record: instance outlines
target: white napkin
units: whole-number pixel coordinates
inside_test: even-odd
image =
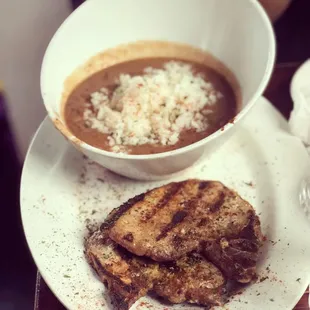
[[[298,69],[293,77],[290,90],[293,101],[293,109],[290,116],[289,121],[289,125],[292,133],[303,141],[310,155],[310,58]]]

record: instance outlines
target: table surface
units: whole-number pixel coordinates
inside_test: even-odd
[[[283,115],[287,118],[288,117],[292,107],[292,103],[289,92],[289,86],[292,76],[300,64],[301,63],[285,63],[283,64],[278,64],[275,68],[274,72],[268,87],[264,95],[271,101],[276,108],[280,110]],[[65,309],[53,294],[48,287],[38,272],[37,278],[34,310],[63,310]],[[308,305],[309,290],[307,290],[299,302],[293,310],[308,310],[310,309]]]

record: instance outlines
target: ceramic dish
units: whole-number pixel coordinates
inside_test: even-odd
[[[205,156],[194,166],[170,180],[158,182],[140,182],[127,179],[114,174],[85,158],[60,136],[48,118],[43,122],[31,145],[24,166],[21,185],[21,210],[24,229],[30,249],[41,274],[54,293],[69,310],[86,310],[111,309],[105,288],[87,263],[83,253],[83,241],[88,232],[86,227],[102,222],[110,210],[135,195],[158,185],[175,180],[194,178],[219,180],[235,190],[252,204],[261,218],[262,229],[267,238],[259,262],[259,282],[247,287],[243,294],[235,298],[224,307],[230,310],[255,309],[290,310],[298,301],[304,292],[310,279],[310,244],[308,238],[310,234],[310,225],[298,203],[299,186],[304,173],[310,166],[308,155],[300,141],[287,132],[287,123],[279,113],[263,98],[250,113],[232,139],[210,156]],[[153,310],[174,309],[189,309],[189,305],[166,306],[149,296],[138,301],[132,309],[146,310],[153,304]],[[194,306],[190,309],[203,309]]]
[[[266,87],[272,72],[275,56],[275,41],[271,22],[257,0],[156,0],[136,0],[134,5],[126,0],[88,0],[72,13],[56,32],[47,49],[42,66],[41,77],[41,90],[45,106],[56,127],[83,153],[103,166],[117,173],[134,179],[147,180],[161,179],[188,167],[198,160],[205,151],[211,152],[226,141],[232,129],[253,106]],[[125,43],[124,51],[117,56],[108,57],[110,64],[135,58],[137,54],[131,49],[126,50],[126,43],[140,41],[139,57],[167,56],[166,52],[162,52],[161,46],[149,48],[144,40],[169,41],[185,44],[210,52],[233,72],[240,84],[243,101],[241,111],[234,119],[209,137],[183,148],[159,154],[141,155],[131,155],[108,152],[89,145],[73,136],[66,127],[61,112],[65,95],[87,76],[108,66],[105,57],[100,57],[89,65],[83,66],[92,56]],[[169,58],[179,56],[179,50],[169,53]],[[67,79],[77,67],[80,67],[73,78]],[[183,58],[193,59],[187,53]]]

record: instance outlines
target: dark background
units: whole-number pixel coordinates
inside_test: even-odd
[[[5,116],[5,97],[0,95],[0,206],[1,210],[0,223],[0,234],[1,238],[0,257],[0,310],[24,310],[33,309],[36,272],[36,268],[27,247],[22,229],[19,207],[19,185],[22,163],[19,163],[16,156],[13,138],[10,131],[10,126]],[[283,16],[275,25],[278,47],[277,63],[281,66],[287,66],[292,62],[296,62],[300,63],[310,57],[310,0],[294,0],[291,6]],[[288,116],[292,105],[288,105],[283,113]],[[72,0],[74,7],[78,6],[83,0]],[[288,89],[287,84],[283,90],[283,95],[287,95]],[[289,80],[292,75],[288,75]]]

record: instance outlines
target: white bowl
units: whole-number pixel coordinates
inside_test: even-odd
[[[114,172],[134,179],[147,180],[161,179],[189,167],[206,152],[210,152],[229,137],[228,133],[250,109],[262,94],[269,80],[275,60],[275,41],[272,26],[264,10],[256,0],[137,0],[133,1],[123,0],[88,0],[71,14],[58,30],[48,46],[43,62],[41,74],[41,90],[45,106],[56,127],[65,135],[67,139],[88,157]],[[233,124],[229,123],[220,130],[202,140],[183,148],[159,154],[141,155],[131,155],[108,152],[89,145],[73,136],[66,128],[61,115],[62,99],[66,78],[78,67],[82,65],[91,57],[107,49],[123,44],[140,40],[157,40],[178,42],[191,45],[208,51],[220,60],[234,73],[240,84],[242,95],[242,107]]]

